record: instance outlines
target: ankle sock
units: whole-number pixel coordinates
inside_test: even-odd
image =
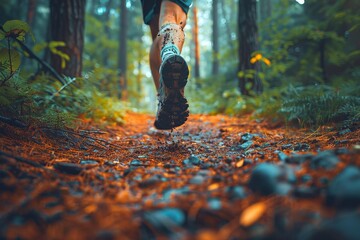
[[[161,49],[161,53],[160,53],[162,61],[164,61],[169,57],[175,54],[175,55],[179,55],[180,53],[180,52],[177,46],[173,44],[167,44]]]

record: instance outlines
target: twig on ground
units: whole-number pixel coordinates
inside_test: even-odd
[[[28,127],[29,126],[24,123],[16,119],[6,117],[2,116],[0,116],[0,121],[10,125],[16,127],[24,129]]]
[[[27,164],[37,168],[40,168],[49,172],[54,172],[49,169],[45,168],[44,166],[39,163],[26,159],[21,157],[12,155],[8,153],[1,151],[0,150],[0,155],[2,155],[6,157],[11,158],[19,162]]]

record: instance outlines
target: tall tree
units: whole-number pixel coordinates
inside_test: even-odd
[[[234,50],[234,47],[231,40],[231,35],[230,22],[228,18],[227,19],[227,14],[225,9],[226,5],[224,1],[225,0],[220,0],[220,2],[222,18],[225,24],[224,25],[226,32],[228,46],[232,49],[230,50]]]
[[[28,3],[28,9],[26,18],[26,22],[31,26],[33,26],[34,19],[36,10],[37,2],[36,0],[29,0]]]
[[[194,76],[195,78],[199,78],[200,76],[200,52],[198,36],[199,34],[198,23],[197,8],[196,1],[194,0],[193,9],[193,21],[194,25],[193,30],[193,36],[195,51],[195,61],[194,72]]]
[[[118,66],[120,75],[119,96],[120,98],[125,99],[127,98],[127,80],[126,76],[127,72],[126,73],[127,65],[127,15],[126,0],[121,0],[120,3],[120,22],[119,27],[120,25],[119,38],[119,47],[118,62]]]
[[[242,74],[239,74],[239,89],[243,95],[251,95],[251,91],[257,94],[262,92],[262,84],[260,80],[257,76],[257,72],[259,67],[259,62],[251,63],[250,60],[253,53],[258,50],[258,34],[257,21],[256,0],[239,0],[238,5],[238,30],[239,52],[239,64],[238,71]]]
[[[111,30],[109,26],[110,16],[110,12],[112,7],[113,1],[114,0],[108,0],[107,4],[106,5],[106,10],[104,14],[105,32],[106,37],[109,39],[111,39]],[[104,48],[103,58],[103,62],[104,66],[108,67],[109,51],[110,50],[106,48],[105,50]]]
[[[218,24],[219,20],[218,7],[218,0],[213,0],[212,3],[212,40],[213,46],[212,44],[213,51],[212,75],[217,75],[219,72],[219,29]]]
[[[64,67],[64,61],[57,55],[51,54],[51,65],[61,74],[73,77],[81,76],[82,68],[82,57],[84,37],[84,28],[85,8],[86,0],[50,0],[50,18],[51,40],[54,41],[62,41],[67,45],[58,49],[70,57],[70,58]]]

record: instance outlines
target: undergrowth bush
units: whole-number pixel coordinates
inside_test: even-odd
[[[263,118],[272,121],[276,121],[285,122],[297,125],[301,127],[318,127],[316,126],[332,123],[336,123],[341,127],[350,127],[355,125],[360,122],[360,86],[355,82],[350,82],[336,86],[322,85],[300,86],[284,86],[265,90],[261,96],[242,96],[238,90],[236,85],[236,81],[228,81],[220,79],[208,78],[210,79],[201,79],[197,82],[201,86],[196,89],[193,85],[189,90],[189,99],[192,112],[201,113],[222,113],[232,115],[252,114],[253,118]],[[221,84],[225,81],[227,84]]]
[[[34,76],[27,74],[21,73],[20,69],[21,65],[21,59],[20,54],[27,56],[24,52],[20,51],[19,45],[25,40],[25,36],[30,32],[30,27],[25,23],[17,20],[13,20],[5,23],[0,29],[0,115],[1,119],[8,119],[19,120],[27,125],[31,124],[36,125],[61,128],[66,126],[70,127],[74,125],[79,117],[86,117],[102,123],[122,123],[125,104],[116,99],[106,96],[98,91],[93,83],[96,82],[93,75],[87,73],[85,78],[75,78],[63,77],[62,81],[46,74],[41,73]]]
[[[360,121],[360,87],[355,83],[351,84],[345,85],[337,89],[330,86],[324,85],[301,87],[290,87],[286,97],[283,101],[282,106],[278,113],[283,115],[288,122],[296,122],[303,126],[317,126],[329,123],[339,123],[343,126],[348,127]]]

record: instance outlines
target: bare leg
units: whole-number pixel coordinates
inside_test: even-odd
[[[178,48],[181,52],[183,46],[184,40],[184,34],[182,29],[185,27],[187,17],[184,11],[176,4],[167,0],[163,0],[161,4],[160,16],[155,16],[151,22],[150,26],[153,42],[150,52],[150,66],[155,85],[157,90],[159,89],[159,70],[161,63],[160,50],[168,43],[174,43]],[[176,24],[181,27],[175,30],[175,34],[168,32],[166,28],[165,24]],[[164,28],[160,27],[164,26]]]

